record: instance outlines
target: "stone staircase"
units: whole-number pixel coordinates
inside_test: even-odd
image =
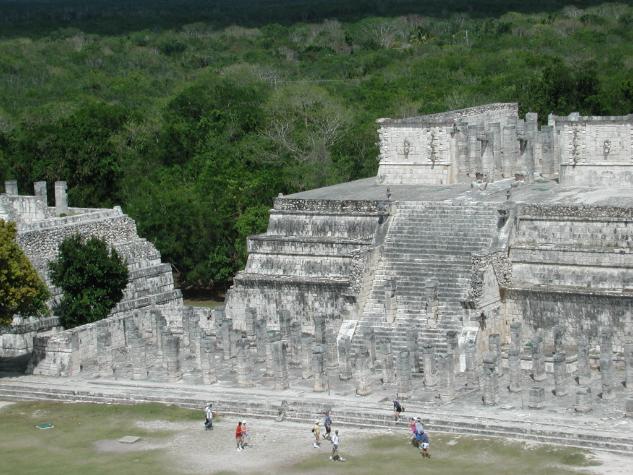
[[[418,331],[419,343],[432,342],[440,353],[446,350],[445,334],[450,330],[461,330],[465,316],[462,303],[467,297],[471,281],[472,264],[470,256],[489,248],[497,231],[498,212],[495,205],[476,204],[457,202],[400,202],[397,206],[397,213],[386,237],[383,254],[358,329],[369,326],[374,328],[377,340],[390,338],[394,352],[407,347],[407,332]],[[395,315],[387,316],[385,308],[396,306]],[[357,331],[353,346],[358,347],[361,333]],[[390,303],[386,301],[392,290],[395,294]]]

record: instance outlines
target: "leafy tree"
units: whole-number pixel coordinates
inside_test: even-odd
[[[47,288],[15,240],[16,234],[15,224],[0,220],[0,324],[5,325],[10,324],[15,314],[26,316],[42,316],[48,313],[46,301],[50,295]]]
[[[84,240],[79,234],[64,239],[60,246],[58,258],[48,264],[52,283],[63,291],[62,299],[55,309],[59,315],[63,326],[69,328],[100,320],[106,317],[123,296],[123,291],[128,281],[128,271],[124,261],[115,250],[110,248],[104,240],[94,237]]]

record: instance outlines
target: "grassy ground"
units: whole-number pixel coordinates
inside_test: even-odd
[[[187,458],[199,458],[207,445],[196,446],[199,436],[186,440],[181,437],[192,437],[192,422],[200,422],[201,412],[156,405],[123,406],[49,403],[18,403],[0,409],[0,461],[5,473],[60,475],[85,474],[175,474],[181,469],[200,474],[200,465],[187,464]],[[432,460],[422,459],[417,450],[406,444],[406,434],[377,436],[352,444],[354,429],[344,429],[341,450],[346,463],[328,462],[329,443],[319,451],[312,450],[308,440],[302,451],[284,444],[262,441],[262,450],[236,455],[231,440],[232,422],[226,421],[213,435],[227,440],[228,447],[207,453],[206,473],[213,473],[213,468],[241,466],[238,472],[220,472],[246,474],[254,473],[319,474],[363,474],[408,473],[488,475],[514,474],[561,475],[579,473],[579,469],[589,465],[586,453],[575,449],[549,447],[513,442],[446,435],[432,435]],[[148,450],[120,451],[101,451],[97,449],[97,441],[115,441],[125,435],[141,436]],[[160,421],[165,421],[163,429],[140,429],[137,421]],[[296,433],[287,432],[281,438],[306,436],[307,428],[290,426],[284,430],[301,431]],[[255,421],[256,427],[278,434],[283,427]],[[277,451],[285,448],[299,456],[290,461]],[[35,424],[51,421],[56,427],[49,430],[36,429]],[[255,465],[246,466],[244,456],[251,454],[257,458]],[[218,457],[223,457],[230,462],[220,465]],[[114,444],[124,449],[123,444]]]
[[[383,436],[369,440],[365,453],[348,455],[342,446],[341,452],[346,459],[345,463],[330,462],[324,467],[323,457],[314,456],[292,467],[293,472],[305,474],[323,473],[325,467],[330,474],[356,474],[360,475],[408,473],[441,475],[446,474],[489,475],[502,474],[523,475],[551,475],[579,474],[579,468],[589,466],[590,462],[582,451],[574,449],[539,446],[530,447],[518,442],[506,443],[496,440],[444,435],[433,437],[431,448],[432,459],[422,459],[417,450],[403,443],[402,438],[391,436]]]
[[[2,409],[0,413],[0,460],[5,473],[26,474],[93,474],[167,474],[157,450],[129,453],[101,453],[95,450],[94,444],[97,440],[117,439],[126,435],[135,435],[149,441],[163,439],[171,435],[169,431],[146,431],[135,426],[135,421],[157,419],[175,421],[201,419],[198,412],[172,407],[152,405],[121,406],[103,405],[41,403],[20,403]],[[44,422],[54,423],[54,428],[49,430],[38,430],[35,425]]]

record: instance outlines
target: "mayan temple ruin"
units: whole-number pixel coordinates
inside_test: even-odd
[[[76,233],[103,237],[126,258],[131,276],[124,297],[107,320],[63,331],[54,316],[40,321],[22,318],[0,335],[1,369],[41,376],[125,381],[129,380],[279,392],[296,391],[379,400],[397,397],[423,403],[540,409],[556,408],[579,416],[594,412],[610,417],[633,416],[633,115],[613,117],[549,116],[546,125],[539,125],[536,113],[520,118],[517,103],[501,103],[424,116],[377,120],[380,155],[376,177],[275,198],[266,233],[249,237],[247,267],[236,275],[223,308],[211,310],[186,306],[155,246],[137,235],[135,223],[119,209],[81,209],[67,206],[65,182],[55,183],[55,207],[47,206],[46,183],[35,183],[35,196],[19,195],[15,182],[7,182],[0,198],[0,218],[17,222],[19,244],[47,283],[47,266],[64,237]]]

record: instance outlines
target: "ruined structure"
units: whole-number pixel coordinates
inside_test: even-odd
[[[523,395],[528,408],[540,409],[552,401],[583,413],[591,411],[596,401],[615,401],[624,413],[633,411],[631,391],[631,335],[625,332],[633,301],[633,116],[614,117],[548,116],[547,125],[539,126],[536,113],[519,119],[517,104],[495,104],[406,119],[379,119],[380,159],[377,177],[276,198],[266,234],[249,237],[247,267],[236,275],[224,308],[209,316],[185,307],[154,247],[137,236],[133,222],[119,210],[80,210],[66,207],[64,186],[59,185],[59,204],[53,210],[40,197],[18,197],[11,183],[0,197],[0,216],[19,222],[19,242],[45,278],[45,262],[55,254],[56,244],[70,230],[105,236],[128,260],[132,277],[124,299],[109,320],[70,331],[37,336],[30,368],[42,374],[106,374],[133,379],[186,380],[193,384],[209,384],[221,379],[243,387],[262,385],[282,391],[297,385],[319,393],[340,387],[363,398],[379,392],[447,401],[477,392],[485,405],[495,406],[514,394]],[[107,360],[90,361],[105,348]]]

